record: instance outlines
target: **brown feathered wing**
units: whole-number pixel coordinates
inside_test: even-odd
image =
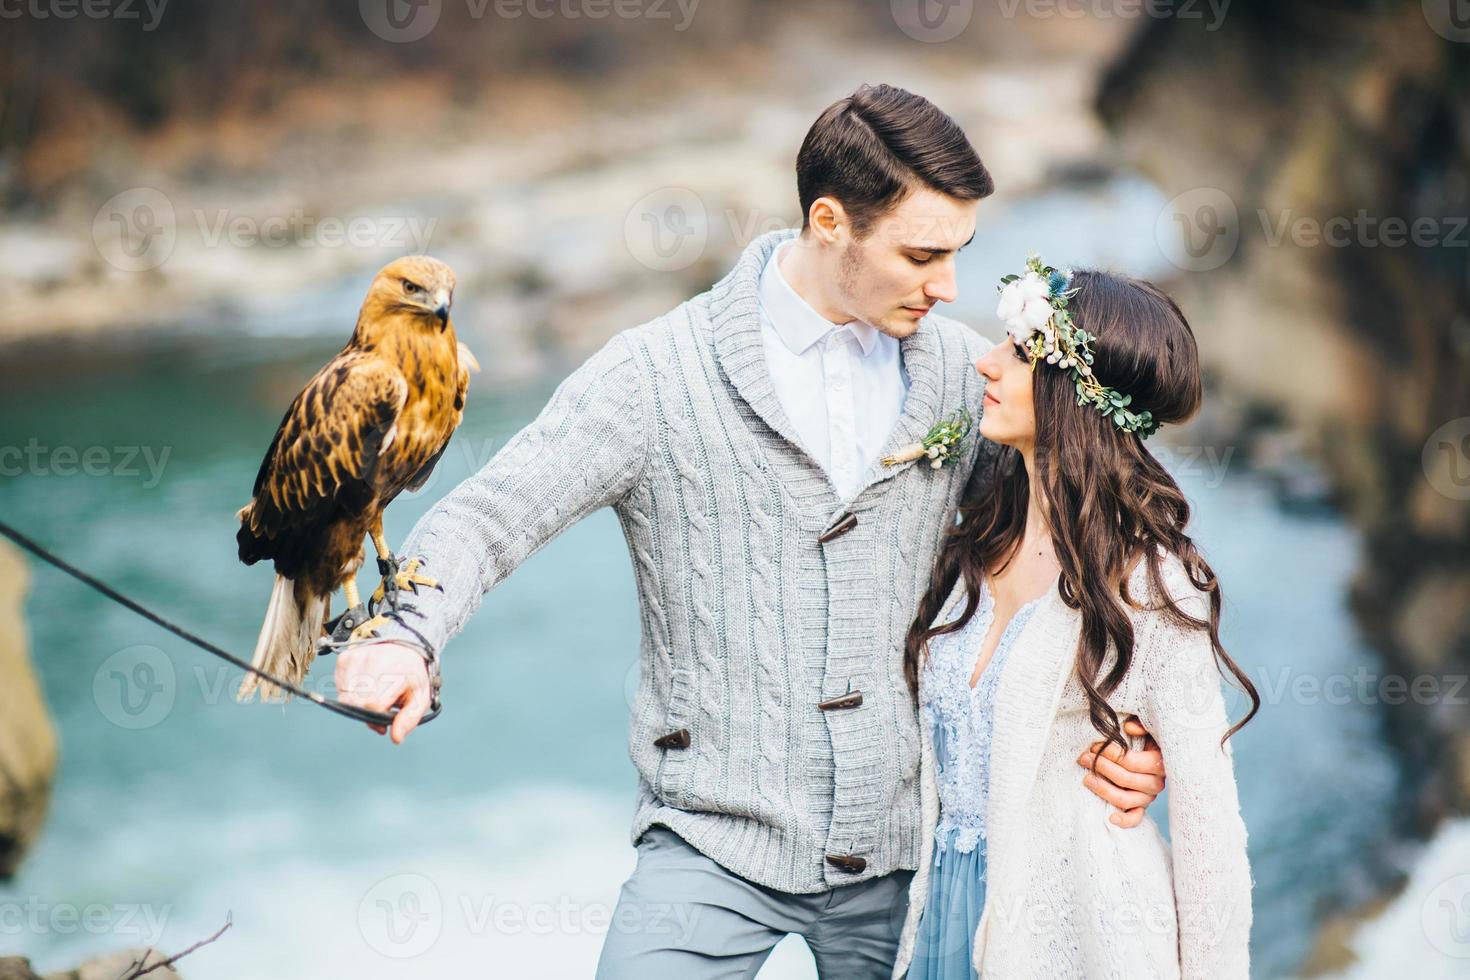
[[[363,350],[344,350],[313,377],[288,408],[257,474],[251,503],[237,513],[242,523],[237,536],[240,560],[247,564],[273,559],[277,576],[252,663],[297,683],[306,676],[327,613],[329,597],[360,558],[364,536],[397,490],[422,470],[426,461],[404,459],[383,451],[394,443],[397,425],[409,388],[397,366]],[[248,674],[237,695],[243,700],[259,686],[267,700],[282,692]]]

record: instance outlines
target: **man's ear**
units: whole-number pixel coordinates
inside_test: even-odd
[[[825,245],[836,245],[851,237],[851,228],[848,217],[840,201],[830,196],[822,196],[813,201],[808,212],[809,229],[815,239]]]

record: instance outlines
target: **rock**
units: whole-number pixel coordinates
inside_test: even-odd
[[[28,569],[19,552],[7,542],[0,541],[0,676],[5,682],[0,684],[0,880],[10,879],[42,827],[56,766],[56,740],[53,726],[28,655],[23,603],[28,583]]]
[[[37,980],[117,980],[131,970],[134,964],[146,967],[166,959],[168,955],[152,948],[136,948],[120,950],[105,954],[87,961],[74,970],[49,974]],[[145,975],[150,980],[180,980],[181,975],[168,966],[156,968]]]
[[[1332,977],[1338,980],[1373,980],[1389,976],[1413,977],[1417,980],[1464,980],[1466,955],[1470,948],[1465,934],[1462,906],[1466,892],[1464,870],[1470,861],[1470,820],[1445,820],[1432,840],[1409,860],[1404,877],[1387,890],[1383,897],[1332,920],[1300,977]]]
[[[1385,660],[1385,670],[1412,682],[1439,680],[1446,697],[1430,706],[1412,701],[1387,708],[1391,733],[1408,755],[1406,791],[1422,831],[1450,812],[1469,812],[1470,712],[1450,702],[1445,680],[1470,673],[1470,515],[1465,489],[1470,453],[1470,333],[1465,329],[1464,263],[1445,259],[1463,235],[1464,188],[1470,185],[1470,121],[1461,80],[1470,68],[1470,48],[1428,31],[1418,5],[1355,5],[1340,34],[1327,39],[1311,3],[1239,0],[1217,32],[1179,18],[1151,19],[1103,81],[1097,105],[1128,156],[1171,197],[1181,242],[1167,241],[1182,272],[1173,291],[1190,316],[1207,370],[1252,401],[1276,406],[1316,459],[1306,466],[1292,447],[1259,440],[1285,504],[1312,509],[1338,502],[1365,542],[1350,596],[1359,627]],[[1391,223],[1431,229],[1440,247],[1397,242]],[[1277,53],[1290,72],[1259,71]],[[1216,99],[1180,100],[1180,91],[1219,93]]]
[[[1404,755],[1405,829],[1424,836],[1470,809],[1470,719],[1461,682],[1470,671],[1470,518],[1465,477],[1470,455],[1470,350],[1463,263],[1465,188],[1470,185],[1470,125],[1463,79],[1470,68],[1470,48],[1428,29],[1418,4],[1342,4],[1340,32],[1327,36],[1316,4],[1277,0],[1238,0],[1217,32],[1179,18],[1152,18],[1103,81],[1097,105],[1127,153],[1170,196],[1180,241],[1166,240],[1182,273],[1173,291],[1193,323],[1207,369],[1253,402],[1274,405],[1298,432],[1333,486],[1299,463],[1293,446],[1261,440],[1260,458],[1275,463],[1279,489],[1292,501],[1337,499],[1364,540],[1349,599],[1359,627],[1384,660],[1384,673],[1430,694],[1384,704],[1385,727]],[[1428,975],[1396,951],[1358,969],[1352,915],[1328,922],[1309,966],[1316,972],[1347,970],[1351,976]],[[1393,931],[1405,950],[1423,950],[1428,919],[1409,901]],[[1435,244],[1389,242],[1390,221],[1409,227],[1429,226]],[[1211,92],[1211,99],[1180,99],[1179,92]],[[1434,969],[1458,966],[1435,954]]]
[[[1362,926],[1381,915],[1395,896],[1391,894],[1383,894],[1358,908],[1333,915],[1323,924],[1318,933],[1315,945],[1297,973],[1302,978],[1326,977],[1343,972],[1358,962],[1356,953],[1351,949],[1351,943]]]
[[[136,966],[147,967],[166,959],[168,954],[152,948],[135,948],[114,951],[88,960],[75,969],[50,973],[42,976],[34,972],[28,959],[21,957],[0,957],[0,980],[118,980]],[[160,966],[145,975],[152,980],[181,980],[181,975],[168,966]]]

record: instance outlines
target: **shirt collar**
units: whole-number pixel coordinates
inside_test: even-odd
[[[778,258],[790,242],[786,242],[773,251],[764,268],[759,283],[759,296],[761,309],[785,345],[795,354],[800,354],[835,330],[848,329],[857,340],[865,357],[878,343],[879,332],[871,325],[856,319],[837,325],[818,313],[792,288],[781,273]]]

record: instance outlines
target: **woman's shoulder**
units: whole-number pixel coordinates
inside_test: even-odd
[[[1141,556],[1127,577],[1126,600],[1138,644],[1134,654],[1143,660],[1151,660],[1154,646],[1172,650],[1185,643],[1195,633],[1206,636],[1208,631],[1204,624],[1210,622],[1210,594],[1199,586],[1181,557],[1161,548],[1157,552],[1158,577],[1155,581],[1148,559]],[[1169,604],[1201,626],[1195,626],[1170,611]]]
[[[1159,578],[1155,582],[1146,553],[1140,553],[1127,576],[1127,595],[1138,608],[1136,615],[1143,617],[1166,615],[1166,596],[1180,610],[1197,618],[1208,615],[1209,595],[1196,582],[1184,560],[1161,546],[1157,546],[1155,552]]]
[[[1211,600],[1209,593],[1197,585],[1185,561],[1176,555],[1161,550],[1158,554],[1158,580],[1155,584],[1147,560],[1141,560],[1130,574],[1128,582],[1129,596],[1136,605],[1131,612],[1136,642],[1131,672],[1160,682],[1165,678],[1190,678],[1192,684],[1200,677],[1215,677],[1209,627]],[[1166,594],[1176,608],[1193,622],[1181,619],[1169,611],[1165,598]]]

